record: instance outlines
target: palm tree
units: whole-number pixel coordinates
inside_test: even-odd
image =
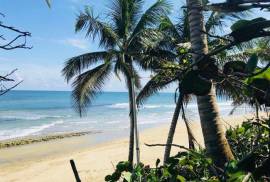
[[[185,63],[193,61],[189,57],[188,49],[180,46],[186,43],[186,44],[190,42],[190,36],[187,11],[183,9],[182,18],[180,18],[180,22],[174,25],[168,17],[164,17],[160,25],[160,29],[168,36],[161,44],[170,44],[168,49],[173,50],[176,57],[178,57],[177,62],[179,67],[185,67]],[[151,79],[140,92],[137,98],[137,103],[142,104],[146,98],[160,90],[164,88],[169,84],[176,82],[180,88],[181,79],[184,73],[176,72],[172,74],[162,70],[157,73],[156,76]],[[188,101],[189,95],[183,95],[178,88],[179,96],[176,100],[176,105],[172,119],[167,139],[164,156],[164,163],[166,163],[170,155],[171,147],[177,123],[180,114],[181,108],[183,113],[184,113],[183,101]],[[223,13],[211,12],[206,22],[206,33],[209,34],[215,33],[217,29],[220,29],[224,19],[229,18],[239,18],[234,14],[226,15]],[[185,116],[183,115],[183,119],[187,128],[189,141],[189,147],[194,149],[194,141],[196,142],[191,130],[190,125]],[[171,77],[165,81],[156,78],[165,77]],[[158,45],[161,46],[165,45]],[[207,38],[210,39],[210,37]]]
[[[145,47],[144,42],[148,43],[155,39],[154,36],[159,36],[151,27],[155,26],[159,21],[161,17],[169,13],[170,5],[164,0],[159,0],[143,13],[142,10],[143,0],[113,0],[108,13],[109,13],[110,20],[106,22],[102,21],[98,16],[94,16],[93,11],[87,6],[84,11],[79,14],[76,21],[76,32],[83,30],[86,30],[86,36],[94,39],[98,37],[100,46],[105,51],[91,52],[68,59],[62,72],[68,82],[75,77],[72,85],[73,89],[72,95],[74,103],[74,106],[81,115],[100,91],[112,72],[114,72],[118,78],[120,73],[124,76],[128,90],[129,98],[130,120],[129,152],[128,161],[133,164],[134,138],[134,133],[135,131],[137,162],[139,164],[139,148],[137,126],[135,95],[135,89],[140,87],[140,78],[134,66],[135,64],[142,65],[140,58],[141,53],[143,52],[142,48]],[[155,55],[148,51],[148,55],[146,50],[144,53],[151,57]]]
[[[228,161],[234,159],[233,155],[224,133],[222,124],[217,103],[216,99],[215,88],[213,83],[208,94],[201,96],[197,96],[197,101],[200,118],[204,139],[205,144],[207,152],[214,160],[217,165],[222,166]],[[194,61],[195,62],[203,56],[208,53],[208,45],[206,35],[202,32],[205,32],[204,19],[202,9],[197,7],[202,7],[202,0],[187,0],[186,2],[188,9],[189,21],[190,33],[191,49],[195,52],[192,56]],[[195,67],[194,69],[199,69]]]

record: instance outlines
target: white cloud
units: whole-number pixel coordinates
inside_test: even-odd
[[[35,37],[34,38],[34,39],[40,42],[41,41],[49,42],[63,45],[70,46],[83,50],[85,50],[89,48],[89,40],[88,40],[81,38],[75,38],[77,37],[71,38],[60,39],[52,38]],[[1,56],[0,58],[1,60]]]
[[[62,42],[67,45],[68,45],[78,48],[82,50],[86,50],[88,47],[88,43],[90,43],[85,40],[81,39],[70,38],[62,41],[60,42]]]

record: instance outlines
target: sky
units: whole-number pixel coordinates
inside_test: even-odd
[[[46,6],[45,0],[11,0],[1,0],[0,5],[0,11],[6,17],[0,17],[0,21],[7,25],[13,26],[22,30],[31,32],[32,36],[27,39],[27,44],[34,47],[29,50],[22,49],[18,50],[6,51],[0,50],[0,74],[7,73],[15,68],[19,69],[15,75],[16,80],[24,80],[16,89],[23,90],[71,90],[71,86],[66,83],[61,73],[64,63],[68,58],[88,52],[100,50],[97,43],[85,37],[83,32],[75,34],[74,30],[75,18],[79,11],[83,9],[84,5],[89,5],[93,7],[95,13],[101,15],[105,13],[108,9],[109,0],[52,0],[52,7],[51,9]],[[106,84],[104,91],[125,91],[126,89],[124,81],[119,81],[116,77],[112,77]],[[173,5],[173,17],[177,12],[183,4],[183,0],[170,0]],[[142,82],[146,83],[149,78],[149,73],[145,73],[141,70]],[[146,0],[145,8],[149,7],[156,0]],[[12,34],[4,32],[6,36],[11,38]],[[175,91],[173,86],[166,91]]]

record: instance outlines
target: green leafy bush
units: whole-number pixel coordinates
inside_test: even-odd
[[[211,158],[207,157],[204,150],[196,151],[191,150],[177,153],[179,154],[170,158],[167,164],[162,166],[157,158],[156,165],[153,169],[148,165],[141,164],[133,166],[128,162],[121,162],[117,164],[115,172],[111,175],[106,176],[105,181],[112,182],[120,181],[127,182],[135,181],[150,182],[183,182],[187,181],[200,182],[224,182],[222,181],[236,182],[246,180],[249,182],[258,181],[269,181],[270,173],[269,175],[267,164],[269,165],[269,127],[270,123],[269,120],[262,120],[258,121],[254,119],[245,122],[240,126],[227,130],[227,137],[236,159],[226,164],[223,169],[217,168],[214,164]]]

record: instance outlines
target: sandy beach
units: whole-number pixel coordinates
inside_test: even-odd
[[[82,181],[96,182],[103,181],[106,175],[112,173],[117,162],[126,160],[128,155],[128,139],[126,138],[116,139],[112,141],[103,143],[93,144],[90,145],[88,141],[99,136],[95,135],[67,138],[59,140],[38,143],[22,146],[8,148],[0,150],[0,182],[22,182],[26,181],[31,182],[73,182],[75,181],[69,162],[70,159],[74,159]],[[164,149],[163,147],[151,148],[145,146],[144,143],[152,144],[157,143],[165,143],[169,127],[168,125],[146,130],[140,133],[141,155],[141,159],[143,163],[154,165],[153,164],[158,157],[162,160]],[[174,143],[186,146],[188,145],[186,130],[183,122],[179,122],[175,136]],[[224,122],[224,127],[235,126],[241,123],[244,119],[253,117],[253,114],[242,116],[234,116],[222,118]],[[192,127],[197,140],[197,141],[203,145],[202,133],[201,131],[199,122],[193,122]],[[178,149],[173,149],[172,154],[176,154]]]

